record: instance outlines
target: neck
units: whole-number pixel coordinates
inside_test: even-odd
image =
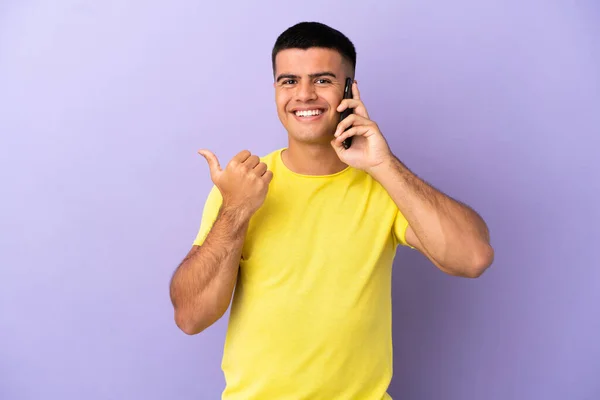
[[[307,175],[330,175],[341,171],[348,166],[340,160],[335,151],[329,143],[314,144],[300,143],[294,141],[290,141],[287,149],[282,152],[282,160],[286,167],[295,173]]]

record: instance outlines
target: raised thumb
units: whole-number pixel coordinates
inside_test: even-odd
[[[201,155],[206,159],[210,170],[211,175],[214,176],[221,171],[221,168],[218,160],[216,156],[210,151],[205,149],[202,149],[197,152]]]

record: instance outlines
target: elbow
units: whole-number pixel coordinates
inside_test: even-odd
[[[174,316],[177,327],[183,332],[188,335],[197,335],[209,327],[221,318],[227,310],[216,307],[208,307],[204,306],[199,308],[175,308],[175,314]]]
[[[464,272],[465,277],[474,279],[479,277],[490,267],[493,262],[494,258],[494,249],[489,243],[485,243],[478,246],[476,250],[474,250],[472,256],[472,260],[469,265]]]
[[[188,313],[180,310],[175,310],[175,322],[178,328],[187,335],[195,335],[201,333],[206,327],[201,324],[201,321],[196,321],[190,317]]]

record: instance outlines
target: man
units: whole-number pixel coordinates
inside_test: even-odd
[[[214,185],[205,204],[201,226],[194,245],[172,277],[171,293],[177,325],[187,334],[197,334],[216,322],[226,311],[234,293],[222,365],[226,380],[223,399],[390,399],[387,391],[392,375],[391,270],[396,248],[400,244],[419,250],[442,271],[454,275],[476,278],[492,263],[493,255],[486,224],[473,210],[443,194],[419,179],[392,153],[376,123],[370,119],[355,80],[352,88],[353,99],[342,100],[345,77],[354,78],[356,59],[355,47],[341,32],[319,23],[300,23],[281,33],[272,51],[276,105],[279,117],[288,134],[288,147],[259,158],[244,149],[223,168],[210,150],[198,151],[207,160]],[[339,124],[339,113],[350,106],[354,113]],[[352,146],[345,150],[341,141],[352,135]]]

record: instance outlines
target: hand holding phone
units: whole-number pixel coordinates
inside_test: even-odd
[[[353,78],[347,78],[345,84],[343,99],[348,99],[352,98],[352,90]],[[340,118],[340,122],[353,113],[353,110],[348,106],[341,114]],[[352,141],[352,137],[348,137],[342,142],[343,148],[348,149],[351,145]],[[349,126],[346,130],[350,128]]]

